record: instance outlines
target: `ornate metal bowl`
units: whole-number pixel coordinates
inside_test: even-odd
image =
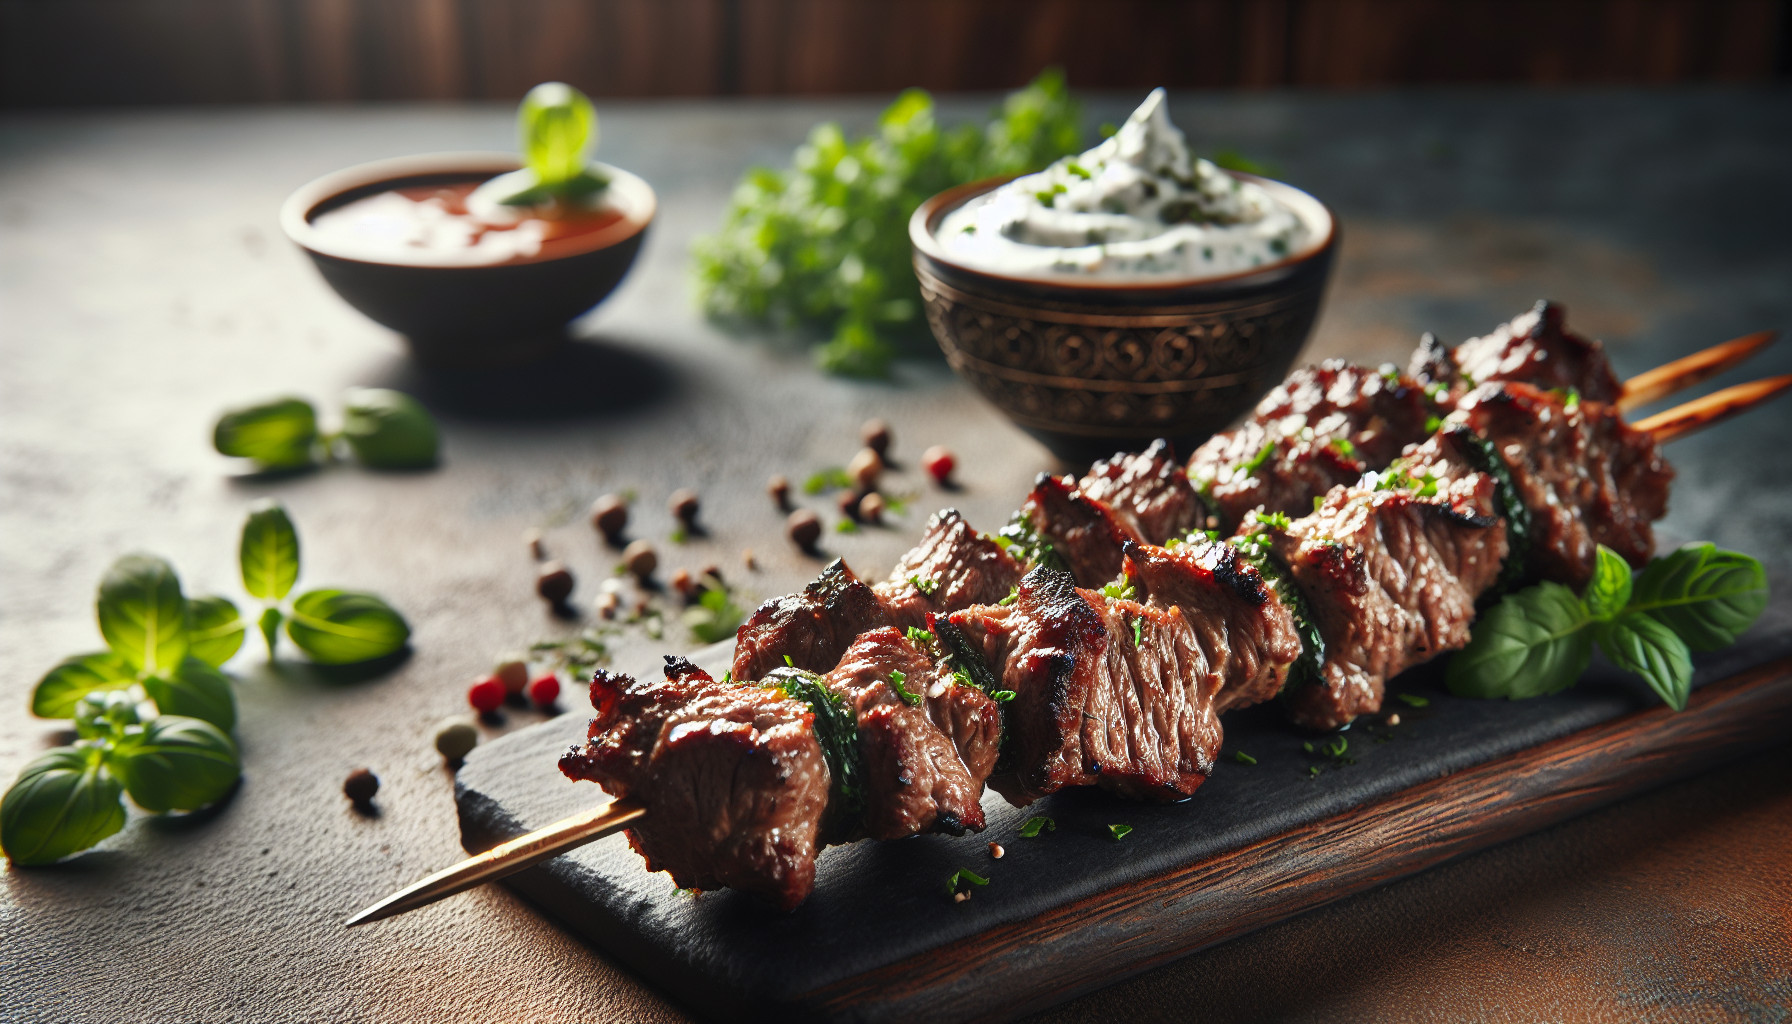
[[[982,181],[942,192],[921,205],[909,222],[915,265],[929,325],[952,367],[1010,418],[1067,463],[1080,464],[1163,436],[1185,453],[1245,412],[1282,379],[1309,337],[1328,281],[1339,238],[1335,218],[1320,201],[1286,184],[1241,174],[1295,208],[1317,226],[1317,244],[1283,261],[1227,277],[1143,283],[1094,282],[1061,277],[1006,276],[969,267],[948,257],[933,234],[941,218],[1008,179]]]

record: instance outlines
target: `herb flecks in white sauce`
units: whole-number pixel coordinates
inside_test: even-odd
[[[1105,278],[1221,276],[1276,262],[1307,248],[1315,229],[1259,185],[1233,178],[1207,160],[1191,157],[1182,132],[1169,120],[1164,89],[1154,90],[1114,136],[1079,156],[1061,159],[1040,173],[1023,176],[947,215],[935,235],[950,256],[976,268],[1008,273],[1093,275]]]

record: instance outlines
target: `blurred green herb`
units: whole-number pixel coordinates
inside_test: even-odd
[[[261,471],[287,471],[311,467],[334,460],[339,439],[362,465],[377,469],[412,469],[433,466],[438,461],[439,435],[435,421],[421,404],[402,392],[376,388],[353,388],[344,394],[343,430],[335,434],[321,433],[315,408],[305,399],[285,397],[231,410],[221,416],[214,429],[214,448],[224,455],[250,459]]]
[[[598,121],[588,96],[566,83],[550,82],[537,85],[523,98],[517,113],[519,144],[526,166],[481,184],[477,194],[502,205],[539,207],[580,204],[607,188],[610,179],[590,162],[599,138]]]
[[[1034,838],[1040,835],[1045,830],[1055,831],[1056,825],[1053,818],[1042,816],[1032,816],[1024,823],[1019,831],[1020,836],[1024,838]]]
[[[259,622],[270,661],[275,658],[279,625],[285,624],[288,636],[315,662],[334,665],[364,662],[394,653],[404,646],[411,632],[403,617],[376,595],[364,592],[333,589],[313,590],[283,604],[299,576],[299,545],[296,530],[282,505],[267,499],[253,506],[243,528],[240,547],[240,567],[245,590],[265,605]]]
[[[803,325],[831,333],[832,339],[817,351],[817,362],[826,372],[865,377],[886,375],[894,350],[883,335],[893,330],[912,330],[920,325],[920,295],[911,265],[908,219],[922,201],[951,186],[988,177],[1036,170],[1080,149],[1080,107],[1070,96],[1061,71],[1049,68],[1023,89],[1009,95],[991,123],[940,128],[931,96],[921,89],[906,90],[881,115],[876,135],[849,140],[838,124],[819,124],[785,170],[753,168],[737,187],[721,231],[696,245],[696,271],[700,301],[710,316],[788,327]]]

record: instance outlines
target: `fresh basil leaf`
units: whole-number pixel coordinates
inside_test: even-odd
[[[238,750],[229,737],[210,723],[194,718],[163,714],[150,721],[139,734],[120,742],[107,756],[107,764],[118,777],[134,802],[147,811],[192,810],[212,804],[226,795],[242,773]]]
[[[187,654],[189,643],[186,616],[186,604],[176,572],[168,562],[152,555],[136,554],[122,557],[109,568],[100,585],[97,608],[100,630],[111,649],[135,669],[151,673],[177,665]]]
[[[313,460],[313,448],[318,436],[315,408],[303,399],[288,397],[228,411],[217,422],[214,432],[214,446],[221,454],[249,458],[265,468],[291,468],[310,464]]]
[[[1595,630],[1600,648],[1613,663],[1644,678],[1665,703],[1676,710],[1683,710],[1690,694],[1692,668],[1688,646],[1671,628],[1645,614],[1632,612],[1612,622],[1599,624]]]
[[[1694,651],[1711,651],[1730,646],[1753,624],[1768,603],[1768,583],[1762,563],[1747,555],[1718,548],[1712,543],[1687,544],[1667,556],[1653,560],[1638,577],[1629,610],[1643,612],[1672,629]]]
[[[215,667],[195,657],[188,657],[174,672],[148,676],[142,682],[144,690],[155,703],[159,713],[200,719],[228,733],[236,723],[236,704],[230,680]]]
[[[1583,592],[1582,599],[1590,616],[1601,621],[1611,621],[1623,612],[1630,600],[1633,588],[1631,567],[1623,557],[1602,543],[1597,549],[1596,564],[1593,576]]]
[[[222,596],[208,595],[189,599],[187,605],[189,640],[189,654],[215,667],[221,666],[237,653],[243,643],[246,627],[235,604]]]
[[[392,469],[421,468],[436,465],[439,441],[436,423],[426,409],[411,396],[394,390],[373,388],[353,388],[346,393],[342,435],[360,462],[373,468]]]
[[[277,601],[285,597],[296,581],[299,569],[299,544],[295,528],[282,505],[271,500],[264,500],[253,506],[243,528],[239,554],[243,585],[250,595],[263,601]]]
[[[1589,663],[1593,639],[1586,627],[1592,622],[1582,604],[1569,588],[1549,581],[1507,596],[1476,622],[1470,644],[1454,655],[1446,671],[1445,682],[1452,693],[1465,697],[1520,699],[1557,692],[1573,684]]]
[[[585,171],[589,153],[597,147],[599,133],[596,115],[590,100],[579,90],[565,83],[551,82],[534,86],[519,106],[518,123],[525,162],[544,185],[551,186],[573,179]]]
[[[286,631],[292,640],[315,661],[325,664],[347,664],[365,661],[394,653],[403,647],[410,634],[409,626],[398,613],[377,596],[365,592],[325,589],[305,593],[294,601]]]
[[[32,696],[31,712],[38,717],[52,719],[69,719],[75,717],[75,707],[83,697],[91,693],[109,692],[133,684],[137,673],[124,659],[115,653],[107,651],[69,657],[51,670],[37,683]]]
[[[133,685],[128,689],[113,690],[86,694],[77,702],[73,714],[77,735],[83,739],[112,738],[121,735],[131,726],[139,724],[146,715],[153,718],[153,706],[143,703],[143,692],[139,686]]]
[[[48,864],[89,847],[120,830],[127,819],[121,799],[122,785],[105,767],[98,744],[53,749],[26,766],[0,802],[0,846],[13,864],[23,866]]]

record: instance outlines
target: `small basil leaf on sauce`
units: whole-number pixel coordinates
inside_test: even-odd
[[[239,559],[243,585],[251,596],[264,601],[277,601],[285,597],[296,581],[299,568],[299,544],[295,528],[282,505],[269,499],[259,502],[252,508],[243,528],[239,551]]]
[[[1718,548],[1712,543],[1688,544],[1650,563],[1637,579],[1629,610],[1642,612],[1670,627],[1694,651],[1711,651],[1729,646],[1754,623],[1768,602],[1768,583],[1761,562],[1747,555]]]
[[[1589,615],[1601,621],[1610,621],[1623,612],[1631,597],[1633,587],[1631,566],[1623,557],[1609,547],[1598,545],[1594,574],[1581,596]]]
[[[313,460],[313,448],[318,436],[315,408],[303,399],[288,397],[227,411],[219,420],[214,429],[214,447],[224,455],[251,459],[264,468],[279,469],[309,465]]]
[[[1592,622],[1579,598],[1566,586],[1547,582],[1510,595],[1484,614],[1474,627],[1470,644],[1454,655],[1444,675],[1447,687],[1457,696],[1518,699],[1558,692],[1573,684],[1591,660],[1592,638],[1586,627]]]
[[[325,589],[305,593],[295,600],[286,626],[289,637],[313,660],[325,664],[347,664],[365,661],[391,654],[403,647],[410,634],[408,625],[401,615],[377,596],[365,592]]]
[[[14,865],[27,866],[48,864],[93,845],[119,831],[127,820],[121,798],[123,787],[104,764],[99,744],[53,749],[26,766],[0,802],[0,846]]]
[[[150,721],[141,732],[120,741],[104,759],[136,804],[150,812],[191,811],[214,803],[227,794],[241,775],[240,757],[234,742],[214,725],[198,719],[164,714]]]
[[[1616,665],[1641,676],[1664,701],[1676,711],[1684,709],[1690,692],[1692,669],[1688,646],[1671,628],[1645,614],[1632,612],[1610,622],[1600,623],[1595,630],[1600,649]]]
[[[523,99],[518,114],[522,150],[527,165],[544,185],[551,186],[570,180],[583,172],[590,152],[595,149],[598,141],[597,119],[591,102],[581,91],[565,83],[551,82],[535,86]]]
[[[108,651],[73,656],[64,660],[41,679],[33,690],[31,712],[38,717],[52,719],[67,719],[75,717],[76,705],[88,694],[109,692],[135,683],[136,674],[132,666],[116,653]]]
[[[355,388],[346,393],[342,435],[359,461],[370,467],[392,469],[422,468],[435,465],[437,459],[439,440],[436,423],[425,408],[409,395],[389,389]]]
[[[97,610],[100,629],[110,648],[135,670],[154,672],[178,665],[187,653],[189,643],[185,600],[178,577],[169,562],[152,555],[132,554],[115,561],[103,578],[98,593]]]
[[[189,654],[214,667],[221,666],[237,653],[243,643],[246,627],[235,604],[222,596],[207,595],[188,599],[187,606],[189,641]]]
[[[142,682],[144,690],[155,703],[159,713],[199,719],[225,731],[232,729],[236,722],[236,704],[229,678],[213,666],[195,657],[187,657],[175,671],[145,677]]]

